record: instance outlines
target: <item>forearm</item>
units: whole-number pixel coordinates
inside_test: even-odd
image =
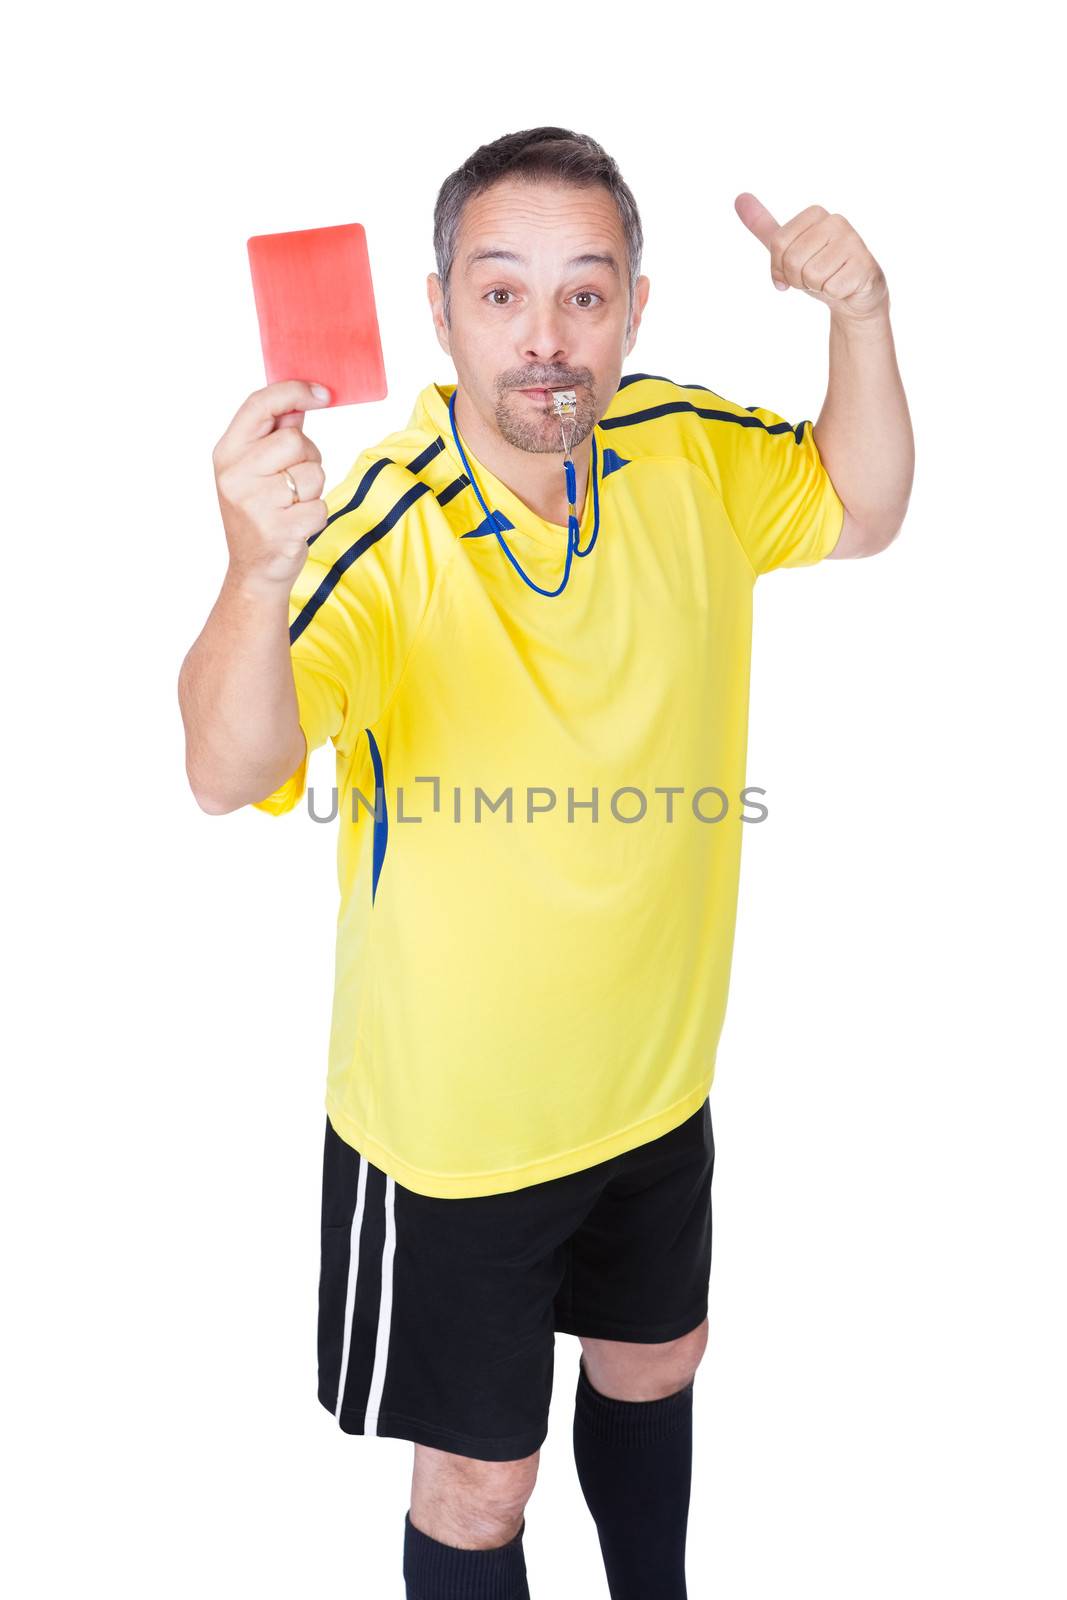
[[[273,792],[301,764],[306,743],[300,726],[289,644],[288,596],[282,584],[273,591],[244,586],[228,574],[205,626],[183,661],[177,686],[186,739],[186,769],[192,790],[202,808],[213,813],[228,812]]]
[[[914,473],[914,439],[907,402],[899,372],[887,303],[883,312],[864,320],[830,314],[829,387],[814,432],[816,444],[834,486],[851,518],[874,537],[889,540],[901,525],[908,505]]]

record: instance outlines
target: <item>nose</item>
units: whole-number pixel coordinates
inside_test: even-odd
[[[531,307],[528,321],[520,336],[521,356],[526,363],[540,366],[565,365],[567,352],[566,337],[561,308],[550,303],[546,305]]]

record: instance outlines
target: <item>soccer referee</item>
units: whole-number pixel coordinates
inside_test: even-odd
[[[270,384],[244,401],[213,452],[229,566],[217,600],[179,675],[189,783],[204,812],[290,812],[306,793],[308,752],[330,739],[335,749],[339,887],[335,993],[326,1088],[318,1336],[318,1397],[344,1432],[412,1440],[415,1464],[402,1544],[408,1597],[516,1600],[527,1595],[524,1522],[548,1425],[557,1330],[580,1339],[572,1441],[579,1481],[596,1525],[612,1600],[683,1600],[691,1477],[693,1382],[707,1341],[714,1153],[709,1094],[729,983],[743,823],[763,814],[745,779],[753,583],[772,569],[877,554],[897,535],[910,497],[914,449],[881,268],[846,218],[812,205],[781,226],[752,194],[737,197],[738,216],[767,250],[772,282],[824,301],[830,312],[829,388],[816,426],[731,401],[701,384],[623,370],[648,299],[638,207],[615,162],[592,137],[543,126],[482,145],[441,186],[435,209],[430,311],[458,382],[424,387],[405,426],[363,452],[330,492],[303,416],[329,398],[313,380]],[[573,390],[572,415],[560,418],[553,393]]]

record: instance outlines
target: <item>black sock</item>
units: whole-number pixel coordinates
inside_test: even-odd
[[[693,1427],[692,1422],[693,1382],[677,1392],[657,1400],[630,1402],[604,1396],[591,1385],[580,1360],[573,1429],[574,1454],[580,1485],[597,1528],[611,1600],[686,1600],[685,1549],[691,1487]]]
[[[403,1569],[408,1600],[530,1600],[522,1541],[525,1528],[525,1518],[515,1538],[505,1545],[488,1549],[464,1549],[438,1542],[413,1525],[408,1511],[405,1518]]]

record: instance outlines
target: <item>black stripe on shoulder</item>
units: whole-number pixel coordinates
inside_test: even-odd
[[[792,433],[798,446],[802,441],[806,420],[794,426],[785,421],[770,425],[752,414],[758,407],[745,407],[746,415],[700,406],[685,400],[664,402],[620,416],[602,419],[598,426],[605,430],[647,422],[669,414],[689,411],[704,420],[726,422],[745,427],[757,427],[776,435]],[[640,373],[629,375],[620,381],[619,390],[632,383],[643,379],[668,384],[675,388],[694,389],[710,394],[719,399],[725,399],[703,385],[695,384],[679,385],[672,379],[649,374]]]
[[[365,532],[332,564],[322,581],[290,625],[290,643],[300,636],[348,568],[369,548],[393,528],[416,501],[431,490],[431,486],[416,476],[445,450],[443,438],[439,435],[408,463],[400,463],[388,457],[377,458],[364,474],[346,504],[330,515],[324,527],[306,540],[310,547],[334,521],[358,508],[385,467],[399,465],[416,478],[416,482],[375,526]],[[471,484],[469,477],[462,473],[434,495],[442,508]]]
[[[309,547],[319,538],[334,521],[360,506],[382,469],[394,464],[390,458],[378,458],[364,474],[348,502],[336,511],[330,514],[322,529],[311,535],[306,541]]]
[[[656,419],[665,415],[681,412],[691,412],[705,420],[722,421],[746,427],[757,427],[776,434],[795,431],[788,422],[769,425],[751,414],[740,415],[712,408],[700,407],[689,401],[669,401],[618,417],[602,419],[598,425],[603,430],[628,426]]]
[[[438,492],[436,498],[442,507],[448,504],[458,494],[471,485],[471,481],[465,473],[461,473],[458,477],[454,479],[442,490]]]
[[[650,381],[670,384],[672,387],[701,390],[708,393],[715,393],[706,386],[699,384],[680,384],[675,380],[663,376],[644,373],[634,373],[623,376],[618,386],[619,390],[639,381]],[[721,396],[717,398],[726,398]]]
[[[801,445],[805,427],[810,426],[810,419],[804,419],[794,427],[790,429],[793,433],[797,444]],[[768,430],[769,432],[784,433],[788,426],[776,425]],[[748,412],[755,412],[759,406],[749,406],[744,409]]]
[[[461,471],[458,478],[454,478],[441,489],[434,489],[434,498],[439,506],[447,506],[449,501],[454,499],[466,489],[470,488],[471,482],[466,473]],[[408,472],[421,472],[424,467],[428,466],[435,456],[439,456],[445,447],[445,442],[439,433],[434,442],[426,447],[421,456],[416,456],[415,460],[408,463]]]
[[[360,506],[382,470],[389,465],[402,465],[406,471],[416,475],[444,450],[444,442],[440,435],[418,455],[407,463],[398,463],[393,458],[385,457],[376,459],[360,480],[348,502],[330,515],[322,528],[308,538],[306,542],[310,547],[334,521]]]
[[[688,401],[671,401],[613,418],[603,418],[598,425],[603,430],[639,424],[673,413],[690,412],[705,420],[726,422],[745,427],[759,427],[772,434],[795,433],[800,443],[798,432],[787,422],[769,425],[753,415],[747,414],[742,416],[712,408],[700,407]]]
[[[347,517],[350,511],[361,507],[383,467],[402,467],[416,476],[445,450],[445,441],[439,433],[436,439],[410,461],[394,461],[391,456],[379,456],[378,461],[374,461],[357,484],[351,499],[328,516],[321,528],[306,541],[310,547],[338,517]],[[470,486],[470,479],[464,471],[441,490],[434,491],[439,505],[448,507],[448,502]]]
[[[361,535],[331,566],[317,588],[309,598],[290,626],[290,644],[294,642],[306,628],[319,608],[326,600],[348,568],[369,548],[391,530],[413,504],[430,490],[427,484],[417,480],[401,497],[386,515],[373,527]],[[384,461],[375,465],[393,464]]]
[[[439,434],[432,443],[417,457],[407,464],[407,471],[417,475],[434,459],[445,450],[445,442]],[[443,488],[434,492],[436,500],[443,507],[464,489],[470,486],[471,480],[465,473],[461,473]]]
[[[410,462],[406,464],[406,470],[416,475],[420,472],[439,454],[445,449],[443,438],[439,434],[425,450],[418,455]]]

